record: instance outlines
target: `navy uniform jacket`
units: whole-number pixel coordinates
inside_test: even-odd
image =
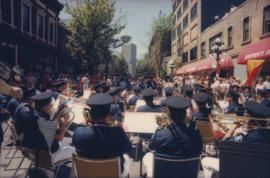
[[[157,153],[175,156],[180,156],[184,158],[186,158],[195,157],[200,155],[202,150],[202,138],[199,132],[199,131],[189,128],[183,123],[180,125],[173,124],[162,130],[157,130],[153,137],[150,141],[149,147],[151,150],[155,150]]]
[[[267,107],[269,107],[268,104],[269,106],[269,101],[266,99],[262,99],[259,103]]]
[[[122,117],[120,108],[117,104],[113,103],[112,102],[110,112],[112,117],[116,120],[121,122],[121,117]]]
[[[132,148],[129,140],[123,129],[120,127],[111,127],[104,125],[100,125],[96,126],[88,126],[78,127],[75,131],[73,137],[73,141],[72,141],[75,147],[77,153],[82,156],[88,158],[101,158],[101,159],[114,157],[117,156],[121,156],[125,153],[130,152]],[[121,160],[121,165],[123,171],[123,157]]]
[[[234,103],[229,104],[228,108],[226,108],[225,114],[234,113],[235,113],[236,108],[241,105],[238,104],[233,102]]]
[[[134,96],[133,97],[129,99],[128,104],[128,106],[135,105],[136,105],[137,100],[142,99],[144,98],[141,96],[136,96],[138,95]]]
[[[24,103],[21,103],[16,109],[14,116],[16,121],[14,125],[17,131],[18,135],[23,134],[23,139],[21,145],[25,147],[40,150],[48,150],[48,149],[45,138],[44,137],[40,131],[38,127],[37,121],[38,117],[35,112],[33,108],[28,104]]]
[[[227,138],[226,141],[238,142],[249,143],[269,144],[270,144],[270,130],[261,128],[257,128],[259,129],[254,129],[248,130],[247,134],[242,134],[232,137]]]
[[[161,100],[161,102],[160,106],[162,107],[166,107],[167,106],[166,103],[166,99],[162,99],[164,100]]]
[[[58,95],[62,94],[58,92],[54,92],[52,96],[55,100],[58,98]]]
[[[189,125],[190,128],[195,128],[196,124],[196,120],[207,121],[209,121],[209,117],[208,117],[211,111],[210,109],[206,108],[199,108],[199,111],[195,113],[192,114],[191,119]]]
[[[11,115],[12,118],[14,123],[16,122],[14,119],[14,114],[16,109],[20,103],[16,98],[12,98],[8,103],[7,105],[7,109]]]
[[[117,97],[117,104],[119,104],[121,112],[124,112],[124,107],[125,103],[123,98],[121,97]]]
[[[46,114],[47,113],[37,112],[38,118],[38,119],[45,120],[49,121],[50,119],[50,115]],[[55,152],[59,149],[59,145],[58,140],[57,142],[54,138],[51,149],[49,150],[53,153]]]
[[[162,108],[159,106],[152,104],[147,104],[143,106],[141,106],[135,111],[138,112],[162,112]]]

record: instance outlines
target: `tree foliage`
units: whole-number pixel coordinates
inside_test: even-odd
[[[112,59],[112,53],[110,49],[116,44],[121,41],[115,37],[125,28],[125,24],[122,23],[122,16],[115,18],[115,2],[111,0],[75,0],[75,6],[67,6],[67,12],[72,16],[72,20],[68,25],[68,29],[72,34],[68,38],[68,42],[67,46],[70,50],[72,55],[81,59],[84,64],[88,66],[88,70],[92,73],[96,71],[96,67],[100,64],[108,64]]]
[[[171,56],[171,41],[172,21],[172,15],[167,15],[163,13],[160,10],[158,17],[153,19],[152,22],[152,26],[151,30],[152,34],[152,37],[151,41],[149,45],[149,57],[152,62],[154,66],[155,71],[160,77],[161,73],[162,59],[167,56]]]
[[[128,65],[123,56],[121,56],[119,57],[115,55],[114,54],[113,59],[111,63],[110,70],[110,74],[113,76],[127,76],[128,74]]]
[[[151,76],[155,75],[155,71],[153,65],[152,65],[150,60],[146,58],[142,60],[139,60],[137,63],[135,75],[136,78],[143,77]]]

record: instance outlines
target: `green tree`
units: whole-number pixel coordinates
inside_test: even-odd
[[[111,0],[75,0],[75,6],[69,6],[66,0],[67,12],[72,16],[72,20],[68,25],[68,30],[72,33],[68,37],[68,42],[67,46],[70,50],[72,55],[82,60],[82,64],[87,66],[90,73],[96,72],[97,66],[100,64],[104,64],[107,66],[112,59],[112,55],[111,48],[121,41],[115,37],[125,28],[125,24],[122,24],[123,16],[115,17],[115,2]]]
[[[161,68],[162,64],[162,60],[163,58],[171,55],[171,41],[172,21],[172,15],[167,15],[163,13],[160,10],[158,17],[153,19],[152,21],[151,30],[152,38],[148,48],[149,52],[149,58],[152,62],[156,73],[158,76],[163,75]]]
[[[155,71],[153,65],[152,65],[150,60],[148,59],[141,59],[143,60],[139,60],[137,63],[135,74],[136,79],[137,78],[142,77],[152,76],[155,75]]]
[[[117,57],[119,56],[114,55],[113,57],[113,61],[112,59],[110,69],[110,74],[113,76],[125,76],[129,75],[128,72],[128,65],[124,58],[122,57],[124,56]]]

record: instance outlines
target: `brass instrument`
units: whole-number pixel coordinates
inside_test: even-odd
[[[85,125],[93,125],[94,123],[91,117],[90,112],[91,114],[91,109],[89,108],[84,108],[83,113],[84,118],[85,122]],[[115,123],[115,119],[112,117],[110,117],[107,121],[108,125],[111,126],[115,126],[120,124]]]

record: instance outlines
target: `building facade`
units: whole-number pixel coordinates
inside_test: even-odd
[[[183,65],[200,60],[207,59],[211,54],[211,48],[216,38],[220,38],[224,44],[223,49],[233,58],[234,64],[234,76],[244,80],[247,74],[246,66],[236,64],[236,61],[239,53],[246,45],[257,42],[270,36],[270,1],[266,0],[254,1],[255,0],[237,1],[210,1],[214,4],[216,2],[220,3],[216,7],[217,10],[213,10],[213,5],[209,4],[209,0],[194,0],[190,1],[184,0],[177,1],[172,0],[175,7],[174,15],[175,23],[174,27],[175,31],[172,35],[172,58],[180,61]],[[178,13],[179,9],[183,9],[181,13]],[[187,6],[185,11],[183,13],[184,6]],[[179,18],[177,17],[181,14]],[[183,25],[184,22],[185,28]]]
[[[57,66],[58,50],[58,31],[59,13],[64,6],[56,0],[0,0],[0,54],[1,60],[6,61],[9,65],[13,65],[17,64],[27,69],[34,68],[35,64],[43,65],[48,71],[54,71]]]
[[[130,44],[124,44],[122,47],[122,51],[124,58],[126,61],[128,65],[128,69],[130,74],[135,74],[136,64],[137,59],[136,58],[136,45],[132,43],[128,43]]]

